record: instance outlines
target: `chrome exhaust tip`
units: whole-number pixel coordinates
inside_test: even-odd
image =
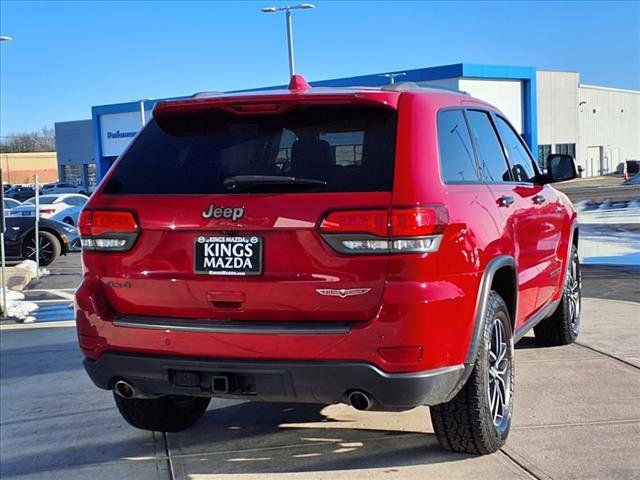
[[[358,390],[350,392],[347,398],[350,405],[356,409],[362,411],[369,410],[373,405],[373,400],[370,395],[365,392]]]
[[[136,396],[136,392],[133,386],[124,380],[118,380],[114,385],[113,389],[116,394],[123,398],[128,399],[134,398]]]

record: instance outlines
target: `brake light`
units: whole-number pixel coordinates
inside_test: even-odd
[[[232,109],[238,112],[256,113],[265,112],[275,112],[279,110],[282,104],[276,103],[250,103],[248,104],[237,104],[231,105]]]
[[[123,251],[127,250],[132,247],[138,234],[139,228],[133,213],[126,211],[92,210],[82,210],[78,224],[83,248],[91,250],[100,250]]]
[[[54,213],[57,210],[53,209],[40,209],[40,214],[44,214],[46,215]]]
[[[439,246],[443,231],[448,222],[448,214],[446,208],[442,205],[430,205],[417,207],[367,210],[335,211],[328,214],[320,224],[319,229],[323,236],[331,246],[342,253],[358,253],[362,254],[381,253],[426,253],[436,251]]]
[[[361,210],[359,211],[335,211],[330,213],[322,222],[320,226],[321,231],[328,233],[368,233],[379,236],[386,236],[388,231],[388,212],[385,210]]]
[[[429,235],[441,233],[448,222],[448,214],[446,208],[440,205],[433,205],[435,206],[398,209],[392,209],[390,225],[392,236],[412,236]]]

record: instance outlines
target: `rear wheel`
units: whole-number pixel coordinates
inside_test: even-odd
[[[40,266],[47,266],[54,262],[57,259],[61,252],[61,243],[52,233],[45,231],[39,231],[39,261]],[[36,261],[36,254],[35,233],[26,238],[23,244],[22,254],[25,259]]]
[[[201,397],[170,395],[149,399],[140,399],[136,398],[126,399],[114,393],[115,402],[123,418],[131,425],[139,429],[169,432],[176,432],[184,430],[196,423],[205,412],[210,402],[210,397]]]
[[[572,246],[568,269],[563,292],[559,305],[554,313],[534,327],[535,338],[540,344],[554,346],[572,344],[577,338],[579,333],[581,316],[581,276],[579,259],[576,247]]]
[[[436,436],[443,447],[460,453],[483,454],[493,453],[503,446],[510,430],[513,402],[514,373],[512,328],[507,307],[500,295],[496,291],[491,291],[485,312],[483,332],[473,368],[469,378],[464,386],[453,399],[445,403],[430,407],[432,422]]]

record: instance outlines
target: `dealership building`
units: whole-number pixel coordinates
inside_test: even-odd
[[[396,82],[412,82],[420,85],[465,91],[498,107],[521,134],[541,164],[549,153],[567,153],[574,156],[584,176],[606,175],[621,169],[622,163],[628,160],[640,160],[640,91],[636,91],[580,84],[580,73],[538,70],[532,67],[460,64],[423,68],[393,73]],[[92,119],[78,122],[65,122],[56,124],[59,171],[61,181],[74,181],[92,189],[152,114],[157,99],[92,107]],[[377,74],[310,82],[315,87],[382,86],[389,83],[391,74],[383,72]],[[262,89],[280,88],[285,86],[266,87]]]

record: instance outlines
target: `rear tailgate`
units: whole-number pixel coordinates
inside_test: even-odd
[[[349,105],[276,107],[277,111],[247,115],[216,109],[187,112],[172,110],[165,118],[158,114],[119,160],[97,194],[92,197],[86,211],[112,210],[133,212],[140,230],[132,248],[125,252],[84,251],[84,261],[88,274],[100,278],[108,304],[119,315],[131,315],[261,321],[360,321],[372,318],[380,306],[387,270],[387,255],[348,255],[335,251],[321,236],[316,226],[332,210],[388,209],[390,205],[395,145],[396,112],[387,106]],[[327,185],[236,185],[231,187],[227,179],[245,175],[322,180]]]

